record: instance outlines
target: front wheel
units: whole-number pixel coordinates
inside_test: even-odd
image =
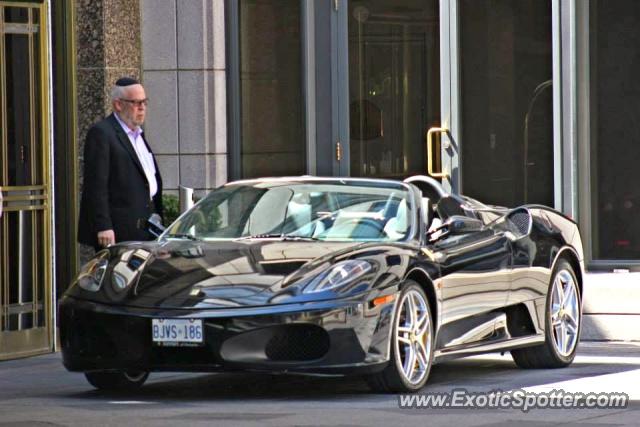
[[[139,372],[86,372],[85,376],[89,383],[98,389],[103,390],[132,390],[141,387],[148,377],[148,372],[141,371]]]
[[[570,365],[575,357],[578,345],[581,325],[581,299],[577,280],[573,268],[566,260],[560,260],[552,277],[546,302],[545,321],[545,343],[538,346],[512,350],[511,354],[516,364],[522,368],[560,368]]]
[[[433,356],[433,325],[430,307],[426,296],[421,286],[416,281],[408,280],[403,287],[396,306],[390,344],[390,360],[388,365],[382,372],[374,374],[368,378],[371,388],[378,391],[389,392],[416,392],[425,385],[431,368]]]

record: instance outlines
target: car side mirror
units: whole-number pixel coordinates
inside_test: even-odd
[[[445,220],[445,226],[447,227],[449,234],[458,235],[462,234],[466,234],[479,231],[484,227],[484,223],[478,219],[465,216],[455,215]]]
[[[162,224],[162,219],[158,214],[154,213],[147,220],[146,228],[148,232],[152,235],[157,238],[165,231],[165,227]]]
[[[434,241],[445,236],[466,234],[481,231],[484,227],[484,223],[478,219],[460,215],[453,215],[446,220],[442,225],[429,232],[431,241]]]

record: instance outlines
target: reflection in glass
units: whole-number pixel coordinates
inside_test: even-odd
[[[9,174],[7,185],[19,186],[24,185],[31,185],[31,166],[30,157],[32,149],[31,144],[31,111],[30,96],[31,90],[29,44],[29,37],[25,34],[4,34],[6,66],[6,87],[7,109],[6,113],[7,127],[6,131],[8,144]]]
[[[352,176],[387,177],[400,178],[416,174],[424,174],[426,168],[425,135],[428,128],[440,124],[439,25],[438,2],[434,0],[419,2],[407,0],[367,0],[349,2],[349,36],[350,168]]]
[[[592,229],[592,250],[594,259],[623,260],[640,260],[640,169],[637,164],[640,157],[640,66],[640,33],[637,28],[640,17],[640,4],[634,0],[602,1],[590,0],[590,101],[591,149],[590,154]]]
[[[540,0],[460,0],[461,87],[462,131],[460,144],[462,149],[461,159],[462,193],[496,205],[513,206],[525,203],[537,203],[554,206],[552,67],[552,47],[551,2]]]
[[[262,176],[298,175],[306,172],[306,152],[302,87],[300,14],[301,14],[300,0],[240,0],[240,59],[242,166],[242,176],[246,178]]]
[[[44,182],[45,178],[45,166],[43,162],[44,157],[40,154],[44,148],[43,142],[44,140],[43,118],[40,112],[42,108],[42,100],[40,96],[35,96],[32,98],[34,114],[31,115],[32,129],[34,136],[29,155],[32,166],[32,182],[40,184]],[[34,52],[38,52],[38,46],[40,46],[42,34],[39,31],[32,34],[32,38],[31,42],[34,55],[31,61],[34,76],[40,76],[42,72],[40,57]],[[39,78],[34,78],[32,82],[34,95],[43,93],[42,83]],[[39,10],[32,10],[32,18],[36,19],[39,15]]]
[[[29,23],[29,17],[28,15],[29,9],[24,7],[4,7],[4,21],[8,23]]]

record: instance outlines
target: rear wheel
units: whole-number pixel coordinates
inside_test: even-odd
[[[86,372],[85,376],[89,383],[95,387],[102,390],[130,390],[138,388],[142,386],[148,377],[148,372],[141,371],[137,372],[131,371],[126,372]]]
[[[402,289],[396,307],[390,345],[391,349],[389,365],[381,372],[374,374],[368,378],[370,385],[374,390],[388,392],[414,392],[420,389],[425,385],[431,368],[433,355],[433,325],[430,307],[426,296],[421,286],[414,281],[408,280]]]
[[[581,323],[581,300],[577,280],[573,268],[566,260],[560,260],[552,277],[546,303],[545,330],[546,339],[544,344],[527,348],[512,350],[511,354],[516,364],[522,368],[558,368],[568,366],[574,360],[578,345]]]

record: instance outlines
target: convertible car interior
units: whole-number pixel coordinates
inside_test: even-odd
[[[366,202],[341,209],[340,201],[326,193],[321,199],[311,193],[296,193],[288,203],[284,232],[288,234],[333,239],[344,239],[359,238],[399,240],[405,237],[410,223],[407,215],[407,201],[390,195],[386,201]],[[418,187],[422,193],[420,208],[427,229],[434,230],[441,226],[447,219],[455,215],[460,215],[472,218],[479,218],[475,210],[467,207],[467,202],[461,197],[446,193],[441,184],[433,178],[425,176],[414,176],[404,181]],[[337,215],[332,214],[337,211]]]

